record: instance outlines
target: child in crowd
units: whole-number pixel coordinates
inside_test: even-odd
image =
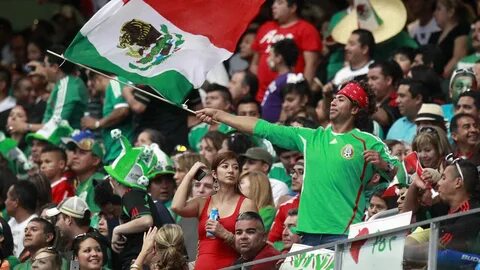
[[[72,185],[67,179],[64,175],[64,171],[66,167],[67,162],[67,158],[66,154],[64,150],[58,147],[54,146],[48,146],[43,149],[40,157],[41,163],[40,169],[41,173],[45,175],[50,182],[51,186],[52,201],[58,204],[66,198],[74,195],[74,190]]]

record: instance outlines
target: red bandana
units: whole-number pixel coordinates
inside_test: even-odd
[[[352,82],[350,82],[341,89],[338,93],[347,97],[353,101],[357,102],[360,108],[367,108],[368,104],[368,97],[366,91],[359,84]]]

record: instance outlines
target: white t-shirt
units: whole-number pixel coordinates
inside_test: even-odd
[[[433,33],[441,31],[441,30],[436,21],[432,16],[432,19],[426,25],[422,26],[420,24],[418,19],[411,23],[407,26],[408,30],[409,33],[412,38],[416,40],[420,43],[420,45],[427,45],[430,38]]]
[[[350,66],[347,66],[338,71],[335,76],[333,80],[334,85],[336,86],[340,86],[340,85],[353,79],[358,76],[365,75],[367,74],[369,69],[369,65],[373,63],[373,61],[371,61],[366,64],[360,68],[353,70],[352,70]]]
[[[13,253],[15,257],[19,257],[24,248],[23,243],[25,233],[25,229],[30,220],[38,216],[35,214],[33,214],[21,223],[17,223],[17,222],[13,217],[8,221],[8,225],[9,225],[11,230],[14,244],[14,249]]]
[[[279,180],[270,178],[271,179],[269,179],[272,191],[273,199],[276,207],[280,197],[289,193],[289,189],[287,185],[283,182]]]

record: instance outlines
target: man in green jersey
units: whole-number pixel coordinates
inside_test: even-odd
[[[387,179],[391,179],[395,176],[399,162],[396,158],[390,155],[387,147],[379,138],[369,133],[361,131],[357,127],[369,117],[375,110],[375,96],[365,83],[352,81],[348,83],[340,90],[331,103],[330,113],[331,125],[326,128],[321,127],[316,129],[275,125],[259,119],[250,117],[235,116],[219,110],[211,109],[203,109],[197,112],[199,119],[206,122],[219,121],[239,130],[262,137],[283,148],[301,151],[305,157],[304,178],[304,184],[300,201],[298,220],[298,231],[303,234],[302,243],[309,245],[318,245],[346,238],[350,225],[362,221],[366,204],[364,190],[367,183],[374,173],[378,172]]]
[[[110,79],[104,76],[97,74],[93,74],[91,81],[95,90],[103,94],[103,102],[102,119],[96,119],[90,116],[84,116],[81,121],[82,129],[98,130],[102,130],[102,137],[105,148],[105,155],[103,158],[103,164],[109,164],[121,153],[121,147],[111,137],[109,132],[113,129],[120,129],[123,135],[127,137],[129,140],[133,140],[134,134],[134,125],[132,121],[132,116],[130,112],[129,106],[122,95],[122,90],[123,86],[119,81]],[[123,81],[123,79],[118,78],[118,80]]]
[[[31,74],[39,74],[46,77],[49,82],[55,84],[48,100],[41,124],[27,123],[20,121],[14,121],[9,127],[10,132],[34,132],[42,128],[50,119],[55,118],[66,120],[75,129],[80,129],[80,120],[84,113],[88,97],[87,89],[84,83],[80,77],[76,76],[77,70],[76,65],[50,54],[45,57],[44,63],[36,62],[29,63],[33,70]],[[62,53],[66,49],[61,45],[54,45],[51,50],[58,53]]]

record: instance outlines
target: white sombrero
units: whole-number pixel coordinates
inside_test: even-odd
[[[355,10],[346,15],[333,29],[331,34],[334,40],[339,43],[346,44],[351,32],[359,28],[365,29],[371,31],[375,39],[376,44],[382,42],[394,36],[403,30],[407,20],[407,12],[405,7],[401,0],[355,0]]]

